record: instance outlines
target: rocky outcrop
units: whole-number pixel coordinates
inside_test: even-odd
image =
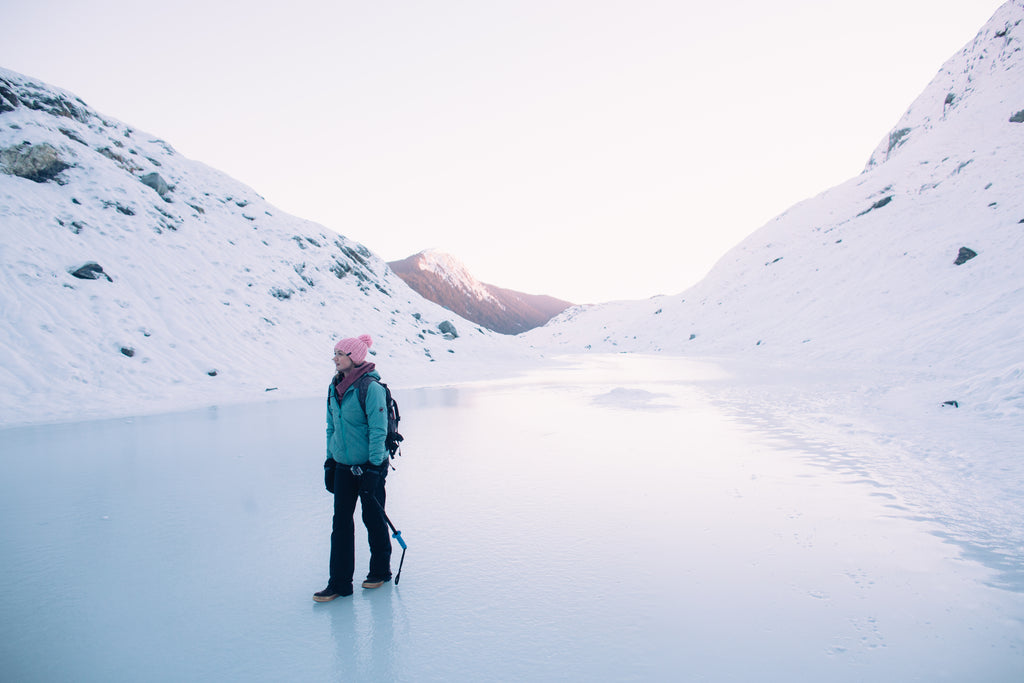
[[[114,281],[104,270],[102,266],[95,262],[88,262],[83,265],[73,270],[69,271],[72,276],[79,279],[92,280],[97,280],[104,277],[109,283]]]
[[[85,123],[93,115],[82,100],[53,88],[47,88],[28,80],[21,80],[13,76],[8,78],[0,77],[0,113],[15,111],[20,105],[32,110],[44,112],[54,116],[69,118]]]
[[[62,159],[60,152],[52,145],[45,143],[35,145],[26,142],[0,150],[0,169],[9,174],[28,179],[40,183],[56,179],[60,173],[71,166]]]
[[[449,336],[453,339],[458,337],[457,331],[455,327],[450,321],[446,320],[439,323],[438,328],[441,333]]]
[[[166,181],[161,177],[159,173],[151,172],[141,177],[140,181],[158,193],[161,197],[166,199],[166,197],[170,191],[170,189]]]
[[[958,255],[953,265],[961,265],[974,258],[978,255],[975,251],[967,247],[961,247],[959,250]]]

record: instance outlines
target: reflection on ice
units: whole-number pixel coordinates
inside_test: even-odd
[[[0,660],[5,680],[683,680],[1017,680],[1024,672],[1023,596],[986,586],[994,573],[938,539],[936,523],[902,517],[899,493],[856,472],[821,468],[801,452],[750,428],[714,405],[713,386],[694,381],[723,376],[717,369],[688,362],[605,357],[523,379],[454,388],[394,390],[403,408],[404,453],[389,481],[388,511],[409,545],[401,583],[318,606],[309,597],[325,582],[331,502],[322,488],[323,406],[319,399],[213,409],[167,416],[1,431],[6,473],[0,484]],[[369,560],[364,537],[357,532],[357,567]]]
[[[592,403],[608,407],[639,410],[673,410],[674,406],[657,402],[669,396],[668,394],[650,392],[645,390],[617,387],[608,392],[594,397]]]

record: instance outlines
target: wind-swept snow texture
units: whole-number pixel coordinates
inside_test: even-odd
[[[253,190],[200,163],[186,159],[165,142],[94,111],[73,94],[0,69],[0,355],[0,425],[152,412],[174,407],[259,398],[268,389],[287,395],[317,394],[331,372],[330,351],[336,338],[370,332],[375,338],[375,358],[403,368],[403,377],[450,378],[464,366],[492,365],[495,356],[520,355],[507,340],[483,330],[415,294],[369,249],[321,226],[278,211]],[[446,338],[438,326],[448,319],[458,331],[458,339]]]
[[[566,351],[663,351],[705,356],[740,355],[765,361],[843,367],[851,378],[875,373],[888,380],[905,373],[925,373],[942,381],[930,400],[958,400],[961,410],[1021,421],[1024,416],[1024,200],[1024,1],[1014,0],[1003,5],[970,43],[948,61],[872,155],[863,174],[795,206],[764,226],[728,253],[702,282],[680,295],[571,309],[544,327],[523,336],[539,348]]]

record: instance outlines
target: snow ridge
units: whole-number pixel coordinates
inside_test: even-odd
[[[1024,108],[1018,87],[1024,55],[1020,25],[1024,16],[1024,0],[1011,0],[1000,7],[972,41],[945,63],[923,92],[912,104],[897,124],[875,149],[864,170],[869,170],[900,153],[910,141],[914,141],[959,115],[1000,106],[1011,112],[1008,117]]]

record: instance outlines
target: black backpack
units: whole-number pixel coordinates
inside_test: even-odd
[[[354,385],[357,389],[358,398],[365,414],[366,408],[366,396],[370,382],[378,382],[385,390],[385,406],[387,414],[387,434],[385,442],[385,447],[391,458],[401,454],[400,443],[405,439],[397,430],[401,418],[397,401],[395,401],[387,384],[368,375],[364,375],[357,379]],[[329,390],[328,399],[329,403],[330,396],[334,391],[333,381]]]

